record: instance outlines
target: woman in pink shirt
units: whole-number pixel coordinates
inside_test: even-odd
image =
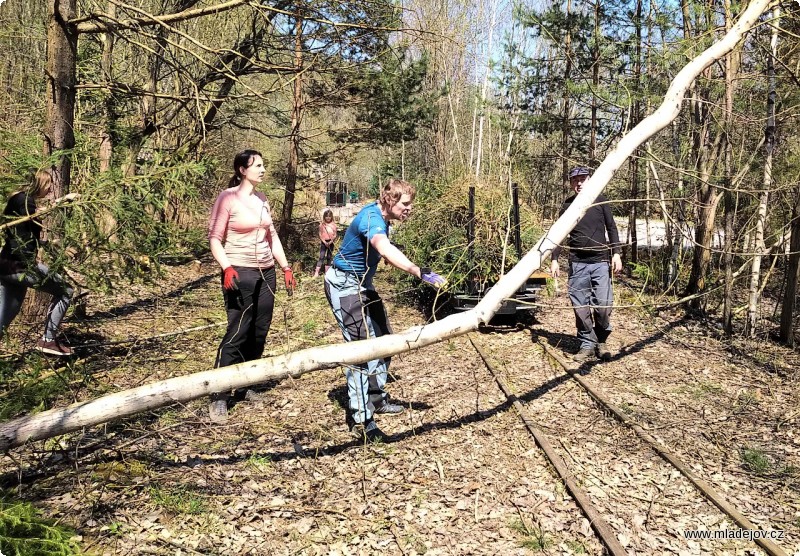
[[[265,195],[254,188],[263,181],[265,171],[261,154],[253,150],[244,150],[234,157],[234,174],[227,189],[218,196],[211,214],[209,226],[209,241],[212,254],[222,269],[222,283],[228,326],[217,353],[215,368],[257,359],[262,356],[272,318],[276,285],[276,262],[282,269],[287,290],[291,293],[296,284],[272,219],[270,207]],[[227,404],[230,392],[219,392],[211,395],[209,414],[213,422],[227,422]]]
[[[337,236],[337,226],[333,219],[333,213],[330,209],[326,209],[323,213],[323,220],[320,224],[318,234],[321,242],[320,247],[318,261],[313,276],[318,278],[321,267],[324,263],[326,273],[331,264],[334,244]]]

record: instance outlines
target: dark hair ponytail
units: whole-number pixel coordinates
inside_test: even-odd
[[[246,149],[235,155],[233,162],[234,173],[231,179],[230,179],[228,187],[231,188],[237,186],[241,183],[242,175],[238,172],[240,167],[248,168],[252,163],[254,157],[257,156],[263,158],[260,152],[250,149]]]

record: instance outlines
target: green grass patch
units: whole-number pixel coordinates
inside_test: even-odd
[[[704,398],[710,395],[717,395],[723,393],[723,388],[717,384],[707,381],[702,381],[692,388],[691,392],[694,397],[699,398]]]
[[[745,390],[738,394],[736,401],[734,403],[733,409],[734,413],[742,413],[754,409],[758,406],[759,402],[757,395],[753,391]]]
[[[319,325],[316,320],[311,319],[303,323],[302,328],[303,333],[307,335],[311,335],[316,332]]]
[[[619,404],[619,409],[628,415],[631,415],[635,412],[634,407],[629,403],[624,401]]]
[[[0,551],[5,556],[67,556],[83,554],[76,542],[71,539],[76,535],[74,531],[51,520],[43,518],[38,510],[29,503],[14,500],[6,494],[1,494],[0,499]]]
[[[569,540],[565,543],[574,554],[586,554],[587,550],[586,545],[582,542]]]
[[[792,479],[800,477],[800,468],[793,466],[789,465],[787,466],[783,466],[780,472],[780,476],[787,478]]]
[[[546,284],[544,290],[545,295],[547,298],[551,298],[555,297],[556,293],[555,284],[555,280],[552,278],[546,278]]]
[[[125,485],[135,483],[137,479],[149,476],[149,470],[146,464],[135,460],[131,460],[126,462],[118,461],[105,462],[97,464],[92,472],[92,476],[96,479],[105,482]]]
[[[0,365],[0,382],[6,389],[0,392],[0,420],[8,420],[22,415],[36,413],[49,409],[62,397],[66,395],[71,402],[73,398],[71,390],[85,386],[89,371],[82,365],[68,364],[62,367],[52,367],[53,362],[37,352],[31,352],[21,360],[5,361]]]
[[[167,489],[155,486],[150,488],[150,497],[154,504],[161,507],[167,511],[176,514],[196,515],[206,512],[206,502],[202,495],[191,489],[186,487],[180,487]]]
[[[124,534],[125,529],[125,525],[119,522],[114,521],[107,525],[107,529],[110,535],[116,536],[120,536]]]
[[[248,465],[252,467],[256,470],[262,472],[272,470],[273,466],[273,462],[269,456],[260,456],[255,454],[250,456],[248,460]]]
[[[741,452],[741,456],[744,467],[749,471],[758,475],[767,475],[772,467],[772,463],[766,454],[761,449],[744,447]]]
[[[543,551],[553,545],[553,541],[548,536],[542,528],[534,524],[529,525],[521,519],[517,519],[510,524],[512,529],[522,535],[523,538],[520,541],[520,546],[527,549],[535,551]]]

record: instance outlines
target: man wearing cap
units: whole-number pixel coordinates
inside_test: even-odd
[[[605,344],[611,330],[610,318],[613,302],[613,295],[610,269],[616,274],[622,269],[618,231],[612,215],[608,199],[601,193],[570,233],[567,242],[569,253],[568,291],[576,318],[577,336],[580,341],[580,350],[572,357],[576,361],[582,362],[596,355],[606,361],[612,355]],[[574,200],[591,173],[588,168],[580,166],[572,169],[569,175],[570,185],[574,193],[564,201],[559,215],[564,213]],[[558,260],[562,247],[556,245],[551,254],[551,272],[554,277],[561,275]]]

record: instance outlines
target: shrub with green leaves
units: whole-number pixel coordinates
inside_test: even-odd
[[[110,172],[99,175],[90,183],[83,184],[80,201],[71,208],[60,212],[60,227],[64,232],[64,239],[59,253],[71,253],[71,262],[91,283],[110,285],[115,278],[142,278],[161,262],[195,256],[205,245],[204,231],[196,225],[196,212],[200,206],[198,185],[207,173],[206,165],[196,162],[156,161],[144,168],[144,173],[126,177],[119,172]]]
[[[43,219],[47,239],[56,239],[47,245],[46,260],[54,272],[61,272],[66,269],[88,289],[109,288],[120,279],[128,280],[143,279],[156,274],[160,263],[194,257],[206,247],[204,222],[209,206],[199,198],[211,179],[215,164],[178,153],[148,152],[149,156],[137,162],[133,171],[118,166],[102,173],[96,170],[96,145],[91,138],[77,134],[75,148],[65,154],[71,157],[73,166],[71,192],[81,194],[77,201],[49,213]],[[39,136],[0,129],[0,194],[7,198],[10,193],[24,188],[35,171],[52,166],[56,157],[42,158]],[[48,204],[43,202],[39,205],[40,210]]]
[[[81,550],[72,539],[75,534],[72,530],[51,520],[42,518],[40,512],[29,503],[16,501],[6,494],[1,494],[0,499],[0,551],[5,556],[68,556],[82,554]]]
[[[506,186],[490,182],[477,184],[475,192],[474,242],[471,256],[468,249],[467,230],[469,219],[469,181],[464,179],[445,184],[429,183],[418,184],[413,218],[399,226],[393,241],[403,246],[405,252],[414,263],[430,267],[448,279],[450,291],[465,291],[477,285],[482,289],[495,283],[503,272],[509,270],[519,259],[513,245],[513,238],[511,208],[511,195]],[[523,252],[532,246],[541,234],[541,225],[532,208],[520,203],[520,224]]]

